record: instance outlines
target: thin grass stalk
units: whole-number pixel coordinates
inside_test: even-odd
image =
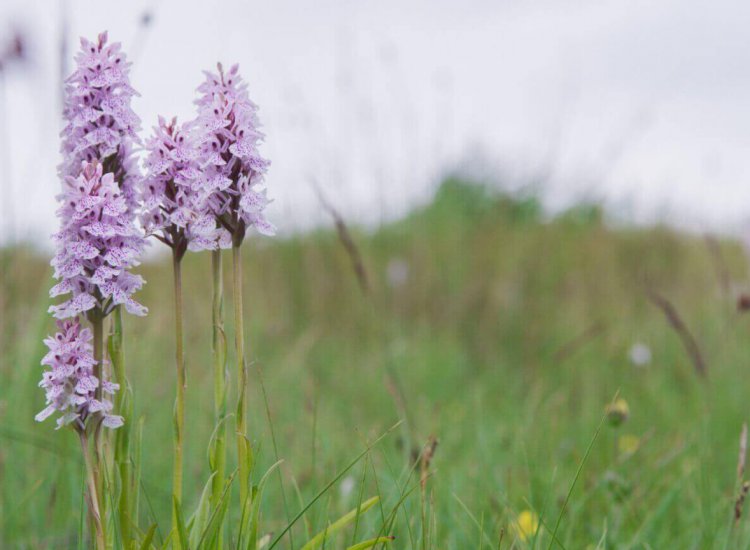
[[[179,527],[179,521],[178,512],[182,504],[183,463],[184,424],[185,410],[184,412],[186,381],[184,354],[183,311],[181,266],[181,258],[177,251],[173,249],[174,304],[175,310],[176,367],[177,379],[176,396],[174,410],[174,451],[173,474],[173,508],[172,521],[173,531],[177,534]],[[175,548],[181,548],[179,537],[174,537]]]
[[[88,439],[84,430],[79,430],[79,436],[85,467],[87,491],[87,507],[93,532],[93,537],[95,541],[97,550],[106,550],[106,540],[104,532],[96,478],[96,470],[90,455],[90,451]]]
[[[274,452],[274,456],[277,463],[281,463],[282,461],[279,456],[278,448],[274,429],[270,407],[261,369],[259,366],[256,371],[262,392]],[[277,471],[282,498],[283,505],[286,516],[287,522],[291,521],[286,495],[281,468],[278,468]],[[292,529],[289,532],[289,542],[290,548],[295,548]]]
[[[249,491],[249,484],[251,461],[251,451],[249,441],[247,437],[246,414],[247,406],[247,368],[245,360],[244,341],[243,301],[242,292],[242,268],[241,249],[239,243],[232,246],[233,258],[233,288],[235,331],[235,341],[238,382],[238,395],[236,419],[236,428],[239,466],[240,500],[241,510],[246,505]]]
[[[108,341],[108,350],[116,383],[120,385],[120,391],[116,395],[115,410],[124,418],[124,424],[115,432],[114,462],[118,470],[120,482],[120,491],[118,501],[118,512],[122,539],[129,545],[131,538],[131,525],[133,516],[132,495],[134,489],[133,484],[133,471],[130,447],[132,428],[132,393],[126,376],[123,343],[122,316],[121,307],[117,306],[112,314],[111,330]]]
[[[212,272],[213,290],[212,315],[213,337],[212,341],[214,384],[214,411],[216,427],[215,440],[211,458],[211,471],[214,475],[212,483],[211,505],[214,509],[219,505],[224,489],[226,465],[226,427],[224,420],[227,413],[227,346],[223,315],[223,273],[221,249],[212,250]],[[221,532],[219,534],[218,547],[222,547]]]

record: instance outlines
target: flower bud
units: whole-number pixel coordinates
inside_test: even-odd
[[[605,411],[607,420],[612,427],[617,427],[624,423],[628,418],[630,413],[628,403],[622,398],[617,398],[616,400],[606,406]]]

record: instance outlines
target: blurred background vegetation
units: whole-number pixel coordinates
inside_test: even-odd
[[[584,465],[556,535],[565,548],[746,548],[750,542],[746,520],[734,526],[733,514],[739,487],[737,460],[740,432],[747,415],[746,373],[750,319],[737,310],[737,298],[748,284],[747,257],[739,242],[657,228],[613,227],[597,204],[582,204],[554,216],[546,213],[534,193],[500,191],[497,186],[451,176],[440,185],[432,201],[403,218],[371,230],[350,225],[343,235],[357,246],[353,260],[334,227],[273,239],[250,239],[245,255],[248,358],[251,362],[250,430],[264,467],[283,457],[281,481],[275,478],[264,499],[265,527],[278,531],[336,472],[399,419],[405,420],[322,498],[292,531],[315,531],[356,505],[364,473],[365,495],[382,494],[384,515],[411,489],[394,523],[395,548],[456,548],[485,547],[546,547],[579,466]],[[81,509],[81,466],[74,439],[34,423],[33,415],[43,407],[43,392],[36,387],[41,374],[42,338],[53,329],[47,310],[51,273],[46,252],[18,247],[0,251],[0,545],[4,548],[76,548]],[[168,521],[170,510],[171,420],[174,381],[170,273],[166,256],[147,261],[140,270],[148,282],[141,296],[151,313],[144,319],[126,319],[126,359],[136,399],[136,415],[143,418],[143,515]],[[188,368],[187,503],[195,502],[208,474],[206,447],[213,426],[210,357],[210,260],[206,254],[189,254],[185,268]],[[677,330],[649,295],[662,297],[695,341],[708,372],[701,377]],[[605,407],[617,395],[629,403],[629,416],[618,428],[602,420]],[[432,436],[439,442],[429,465],[412,463]],[[377,533],[383,516],[370,513],[359,529]],[[541,517],[538,539],[522,528]],[[424,492],[419,486],[420,469],[426,473]]]

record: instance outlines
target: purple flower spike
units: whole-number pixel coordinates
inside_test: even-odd
[[[140,192],[142,204],[141,222],[147,234],[153,235],[172,248],[181,259],[187,249],[196,250],[215,249],[220,243],[228,240],[228,232],[218,228],[214,215],[208,210],[205,198],[195,187],[195,181],[201,176],[198,147],[186,125],[179,126],[174,118],[168,124],[164,118],[159,117],[159,123],[147,144],[148,156],[145,163],[147,173],[141,184]]]
[[[59,168],[61,178],[78,177],[83,161],[90,162],[97,160],[103,164],[106,172],[112,172],[121,188],[129,209],[135,210],[135,184],[138,178],[137,164],[133,154],[133,145],[139,143],[137,133],[140,129],[140,120],[131,107],[131,98],[139,94],[129,84],[129,65],[119,43],[107,44],[107,32],[99,35],[96,43],[81,38],[81,50],[76,57],[76,70],[65,82],[65,103],[63,113],[66,124],[62,132],[62,151],[64,159]]]
[[[95,394],[100,382],[94,374],[95,361],[92,353],[91,330],[82,327],[77,318],[57,322],[58,332],[53,336],[44,340],[49,350],[40,363],[51,368],[44,372],[42,380],[39,384],[46,392],[46,408],[36,415],[35,419],[40,422],[57,412],[62,413],[57,420],[58,429],[75,421],[82,429],[86,420],[92,413],[101,412],[103,416],[103,426],[115,429],[123,424],[123,417],[110,414],[112,403],[108,398],[95,399]],[[102,385],[103,394],[111,395],[120,387],[116,384],[105,381]]]
[[[265,219],[264,210],[268,203],[263,184],[269,162],[260,155],[258,147],[264,136],[259,130],[260,124],[257,114],[258,108],[249,98],[246,85],[238,73],[238,65],[234,65],[226,74],[219,63],[218,74],[206,72],[206,81],[197,88],[200,96],[196,102],[200,111],[196,123],[200,133],[202,175],[194,185],[206,199],[209,207],[221,225],[230,232],[234,244],[240,245],[248,227],[254,227],[260,234],[273,235],[276,228]]]
[[[135,184],[140,177],[133,150],[141,122],[130,107],[131,99],[138,93],[129,85],[129,65],[118,44],[108,44],[106,31],[94,43],[82,38],[74,72],[65,82],[64,120],[65,126],[61,134],[63,161],[58,169],[63,182],[59,208],[60,230],[54,236],[56,252],[51,264],[58,282],[50,291],[50,296],[70,295],[67,300],[48,309],[57,319],[60,332],[45,341],[50,350],[41,363],[52,368],[44,374],[41,384],[47,394],[47,408],[35,417],[39,422],[57,411],[63,412],[57,427],[76,422],[75,427],[83,430],[87,416],[101,412],[103,425],[114,429],[123,424],[122,417],[110,414],[112,402],[101,396],[115,392],[117,385],[102,379],[103,365],[92,355],[91,330],[81,328],[79,318],[84,314],[101,328],[104,317],[119,305],[134,315],[146,315],[146,308],[131,297],[144,283],[143,278],[128,271],[136,265],[145,245],[144,237],[136,225],[137,198]]]
[[[50,312],[60,319],[73,317],[97,307],[106,316],[116,305],[123,304],[128,312],[137,315],[146,315],[147,309],[132,298],[132,294],[142,286],[144,281],[140,276],[132,274],[128,270],[137,265],[145,244],[144,239],[135,226],[124,196],[117,184],[112,173],[103,174],[102,165],[95,161],[91,163],[84,162],[79,177],[66,176],[63,193],[58,197],[62,204],[58,212],[61,222],[61,229],[54,237],[57,250],[51,264],[55,269],[54,275],[60,282],[51,289],[50,296],[73,294],[65,303],[50,307]]]

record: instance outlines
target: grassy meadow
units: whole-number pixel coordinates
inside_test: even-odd
[[[379,504],[325,544],[326,548],[344,548],[356,540],[389,533],[397,537],[388,547],[424,549],[507,548],[750,548],[749,509],[734,523],[734,508],[741,485],[737,469],[741,425],[750,418],[750,315],[736,311],[737,295],[748,282],[748,261],[738,241],[712,241],[664,228],[613,228],[604,223],[599,208],[583,205],[551,218],[543,213],[536,198],[499,193],[450,179],[441,186],[432,203],[377,229],[348,228],[361,256],[366,290],[334,228],[279,238],[250,238],[244,252],[247,355],[251,363],[249,429],[257,454],[256,480],[277,458],[285,461],[271,478],[262,503],[263,528],[276,535],[370,443],[402,421],[333,484],[299,519],[277,547],[292,548],[372,495],[381,495]],[[82,465],[75,437],[33,421],[45,398],[37,385],[41,375],[42,338],[53,330],[47,294],[52,282],[48,259],[42,252],[22,248],[1,251],[0,310],[0,549],[75,548],[82,546]],[[140,515],[168,526],[171,507],[172,413],[175,375],[170,261],[165,255],[140,267],[147,283],[139,298],[151,311],[145,319],[126,318],[124,345],[137,416],[142,419]],[[209,474],[206,448],[213,426],[210,257],[207,253],[186,256],[184,277],[188,376],[185,489],[187,509],[192,509]],[[700,376],[679,334],[648,292],[667,298],[697,343],[706,365],[706,376]],[[629,417],[617,428],[604,419],[604,410],[616,395],[628,401]],[[649,364],[635,366],[628,355],[637,342],[651,349]],[[231,321],[231,287],[227,282],[227,319]]]

